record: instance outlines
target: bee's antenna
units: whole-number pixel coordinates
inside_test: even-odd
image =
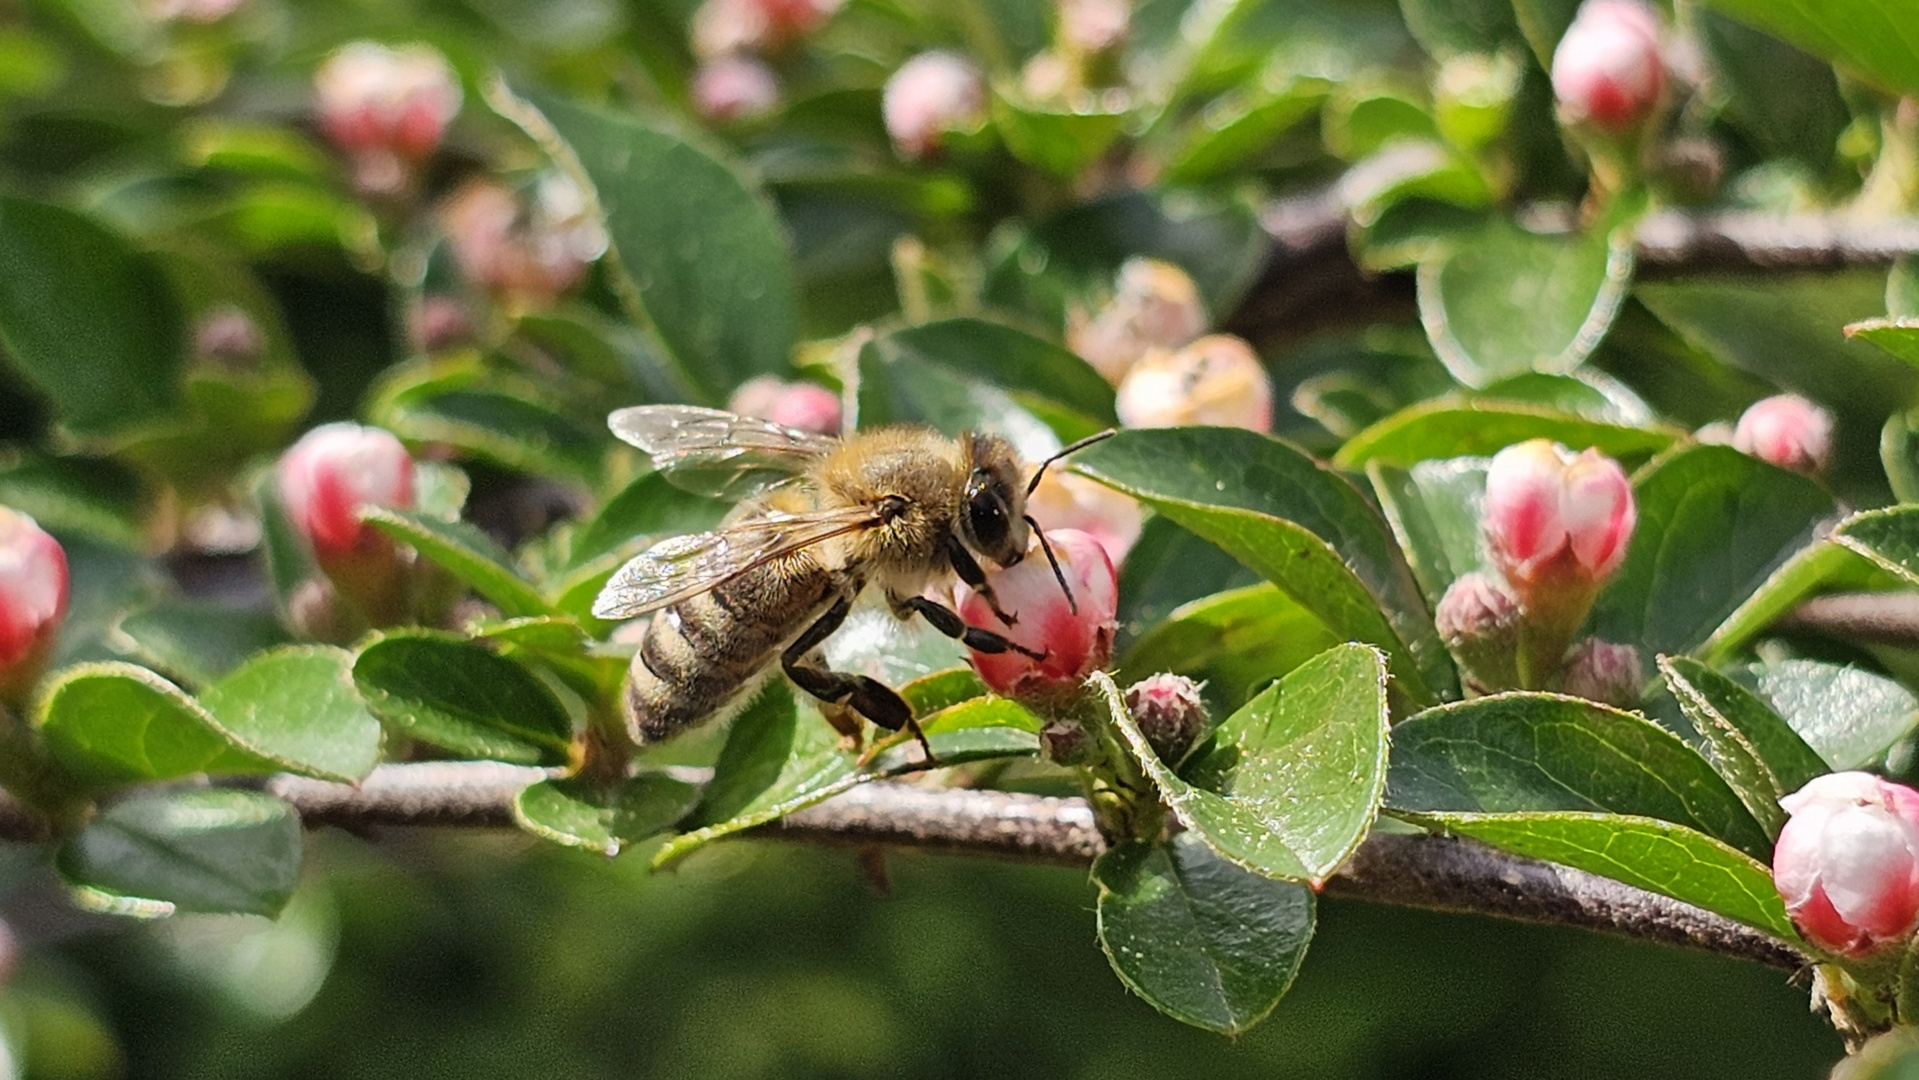
[[[1025,520],[1038,539],[1053,573],[1069,603],[1069,610],[1076,616],[1078,611],[1076,600],[1065,578],[1061,567],[1038,522],[1030,515],[1026,515]]]
[[[1116,429],[1107,429],[1071,443],[1041,462],[1034,472],[1025,492],[1029,497],[1037,487],[1047,467],[1054,463],[1083,448],[1111,437],[1118,433]]]

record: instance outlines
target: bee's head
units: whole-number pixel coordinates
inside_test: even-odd
[[[1021,482],[1021,458],[1007,440],[993,435],[969,434],[964,440],[969,471],[965,491],[965,503],[959,524],[962,541],[975,553],[1003,567],[1015,565],[1025,556],[1029,540],[1029,526],[1025,513],[1025,492]]]

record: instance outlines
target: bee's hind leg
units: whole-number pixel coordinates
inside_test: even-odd
[[[933,751],[906,701],[884,684],[867,676],[834,672],[818,665],[817,659],[807,655],[841,626],[851,608],[852,597],[844,596],[783,651],[781,661],[784,672],[801,689],[822,701],[851,708],[878,726],[889,731],[909,730],[920,744],[929,765],[935,762]]]

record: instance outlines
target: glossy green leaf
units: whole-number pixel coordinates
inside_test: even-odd
[[[1333,461],[1342,468],[1357,469],[1373,463],[1406,467],[1424,460],[1474,455],[1488,456],[1509,445],[1535,438],[1548,438],[1574,449],[1593,447],[1615,458],[1645,458],[1671,447],[1678,433],[1662,428],[1603,422],[1560,411],[1526,404],[1482,399],[1475,401],[1440,401],[1423,403],[1398,411],[1355,435],[1343,445]]]
[[[1919,255],[1906,255],[1896,261],[1887,277],[1885,296],[1885,304],[1888,315],[1895,317],[1919,317]]]
[[[778,219],[769,203],[745,184],[730,166],[691,143],[629,117],[574,105],[544,93],[527,93],[519,100],[497,85],[491,102],[540,141],[563,165],[580,170],[605,214],[610,240],[647,320],[670,349],[682,380],[700,397],[717,403],[748,376],[785,369],[796,335],[796,294],[793,271]]]
[[[635,541],[704,531],[717,525],[733,507],[726,501],[693,494],[668,482],[661,473],[646,473],[636,478],[602,504],[600,511],[574,532],[569,550],[571,564],[576,567],[605,555],[619,551]]]
[[[1810,659],[1785,659],[1752,664],[1746,673],[1759,696],[1784,718],[1808,745],[1835,771],[1870,767],[1919,723],[1919,699],[1896,680],[1855,666]]]
[[[187,684],[198,686],[211,683],[260,651],[291,643],[291,638],[278,620],[269,613],[225,607],[204,602],[168,601],[131,612],[121,619],[116,628],[118,636],[124,639],[137,659]]]
[[[480,530],[466,522],[448,522],[421,513],[368,506],[362,513],[364,520],[386,534],[415,548],[419,553],[453,575],[509,617],[532,617],[549,614],[553,611],[530,582],[526,581],[511,565],[511,557]]]
[[[1236,710],[1265,685],[1339,642],[1312,613],[1269,583],[1224,592],[1183,605],[1136,640],[1125,653],[1117,679],[1122,686],[1160,672],[1175,672],[1204,682],[1207,700],[1228,712]]]
[[[589,483],[598,476],[604,444],[597,434],[525,394],[456,383],[472,381],[464,378],[445,383],[429,382],[402,389],[375,402],[370,412],[373,421],[411,442],[444,444],[507,469]]]
[[[1848,517],[1834,530],[1831,539],[1837,544],[1869,560],[1875,565],[1910,585],[1919,585],[1919,506],[1896,506],[1883,509],[1862,512]]]
[[[1130,841],[1106,852],[1095,862],[1091,875],[1098,888],[1098,932],[1102,948],[1122,982],[1161,1012],[1188,1024],[1232,1036],[1249,1029],[1270,1013],[1293,980],[1311,939],[1316,915],[1312,889],[1255,875],[1220,858],[1188,832],[1156,845]]]
[[[1463,457],[1419,462],[1408,469],[1369,463],[1366,471],[1386,517],[1429,604],[1435,609],[1446,591],[1457,578],[1482,566],[1481,518],[1488,458]]]
[[[516,822],[527,831],[550,841],[614,856],[624,847],[671,828],[695,806],[701,796],[699,787],[663,773],[646,771],[608,789],[583,779],[541,781],[523,789],[515,799],[513,811]]]
[[[1821,540],[1800,549],[1777,569],[1713,631],[1707,642],[1694,652],[1710,663],[1719,663],[1734,655],[1806,599],[1820,590],[1874,591],[1899,587],[1900,577],[1845,546]]]
[[[992,110],[994,125],[1014,158],[1061,178],[1071,178],[1103,154],[1119,134],[1127,113],[1125,107],[1109,108],[1098,102],[1085,109],[1055,108],[1016,101],[1003,94],[995,94]]]
[[[971,667],[960,667],[932,673],[897,687],[901,696],[913,709],[916,717],[926,717],[947,708],[975,700],[986,695],[988,691]]]
[[[1547,694],[1509,693],[1428,710],[1393,728],[1393,753],[1386,800],[1389,809],[1418,813],[1507,813],[1549,811],[1602,812],[1655,818],[1698,830],[1760,858],[1770,858],[1771,839],[1707,762],[1676,736],[1641,717],[1581,699]]]
[[[363,649],[354,665],[353,678],[373,713],[399,733],[463,755],[522,764],[560,765],[567,762],[573,728],[567,712],[549,689],[524,668],[477,645],[449,637],[419,633],[398,633],[381,636]]]
[[[85,905],[128,914],[155,916],[177,911],[274,915],[287,903],[298,881],[303,837],[298,817],[283,801],[260,793],[233,789],[173,790],[134,796],[107,807],[61,847],[55,863],[64,878],[79,889]]]
[[[0,505],[31,515],[41,527],[57,535],[80,532],[132,550],[144,546],[144,516],[147,511],[138,474],[111,459],[22,455],[12,460],[0,459]]]
[[[1112,717],[1138,761],[1175,815],[1221,857],[1254,872],[1281,879],[1322,883],[1362,841],[1374,820],[1385,781],[1389,718],[1383,657],[1373,648],[1351,644],[1337,646],[1302,664],[1218,725],[1208,743],[1196,749],[1179,774],[1160,761],[1108,676],[1095,674]]]
[[[1418,296],[1422,322],[1437,354],[1458,380],[1475,387],[1528,371],[1568,372],[1579,366],[1603,338],[1627,292],[1634,267],[1630,230],[1596,230],[1586,236],[1550,236],[1531,233],[1498,219],[1444,254],[1422,261],[1418,274]]]
[[[1816,5],[1797,0],[1706,0],[1710,6],[1839,65],[1852,74],[1895,94],[1919,92],[1919,36],[1913,33],[1913,12],[1905,0],[1822,0]]]
[[[1798,941],[1765,863],[1689,828],[1654,818],[1574,811],[1508,813],[1428,813],[1403,816],[1435,830],[1467,836],[1514,854],[1569,866],[1670,897],[1766,932],[1793,945]]]
[[[353,683],[353,654],[337,647],[310,645],[280,649],[257,656],[204,690],[200,701],[224,729],[253,751],[286,769],[322,779],[355,784],[370,774],[381,758],[383,732]]]
[[[1919,502],[1919,410],[1892,413],[1882,429],[1880,443],[1880,459],[1895,499],[1903,503]]]
[[[100,787],[135,781],[170,779],[204,773],[259,773],[273,771],[273,763],[242,748],[241,741],[191,696],[153,672],[129,664],[110,662],[78,665],[59,672],[42,692],[37,720],[48,751],[61,767],[84,784]]]
[[[1821,523],[1837,514],[1832,497],[1815,482],[1722,446],[1693,446],[1663,459],[1634,479],[1638,519],[1624,564],[1600,598],[1589,625],[1604,640],[1638,645],[1643,655],[1687,653],[1702,647],[1720,626],[1814,537]]]
[[[1888,354],[1906,363],[1919,367],[1919,316],[1874,319],[1848,324],[1843,330],[1848,339],[1862,340],[1876,346]]]
[[[0,197],[0,340],[14,363],[55,404],[62,422],[81,435],[102,435],[152,420],[177,406],[182,334],[178,302],[155,267],[120,236],[69,210],[12,197]]]
[[[1049,410],[1066,409],[1099,427],[1116,424],[1113,388],[1086,361],[1060,346],[1013,327],[974,318],[955,318],[896,330],[876,339],[871,346],[889,366],[903,361],[936,366],[982,380],[1011,394],[1019,403],[1043,416]],[[868,426],[891,419],[870,414],[862,387],[861,423]]]
[[[1160,515],[1149,515],[1139,537],[1120,567],[1119,602],[1120,641],[1136,637],[1161,622],[1182,606],[1228,589],[1247,587],[1260,581],[1259,576],[1221,549]]]
[[[1767,157],[1792,157],[1817,174],[1831,166],[1836,143],[1851,118],[1830,66],[1774,37],[1756,31],[1712,11],[1703,10],[1694,25],[1712,68],[1711,76],[1725,96],[1724,119],[1757,144]]]
[[[1177,184],[1195,184],[1226,175],[1271,150],[1279,137],[1312,115],[1326,97],[1328,82],[1312,77],[1290,76],[1282,80],[1262,78],[1208,105],[1180,135],[1179,144],[1169,153],[1164,176],[1167,181]]]
[[[1434,629],[1419,589],[1381,516],[1349,482],[1288,444],[1256,433],[1227,427],[1129,430],[1078,453],[1073,469],[1144,501],[1174,522],[1227,551],[1311,611],[1335,636],[1374,644],[1388,652],[1399,687],[1417,701],[1456,693],[1456,675]]]
[[[1792,793],[1830,770],[1828,765],[1780,715],[1746,687],[1695,659],[1684,657],[1661,657],[1660,665],[1668,684],[1689,719],[1708,738],[1720,742],[1722,733],[1736,738],[1728,740],[1751,755],[1764,772],[1774,798]]]
[[[1502,0],[1400,0],[1400,8],[1413,35],[1428,52],[1441,59],[1461,53],[1492,54],[1518,35],[1512,5]]]

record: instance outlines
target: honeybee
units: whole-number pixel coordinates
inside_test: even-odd
[[[1007,439],[971,432],[954,439],[925,427],[890,427],[836,439],[714,409],[668,405],[626,408],[609,415],[610,429],[651,456],[655,467],[688,486],[736,493],[757,491],[716,531],[665,539],[626,563],[605,585],[592,608],[598,618],[624,619],[654,612],[630,667],[622,704],[630,736],[641,745],[663,740],[737,707],[771,670],[773,657],[796,686],[824,702],[846,707],[888,731],[911,730],[930,761],[932,754],[908,704],[894,690],[869,676],[829,671],[817,651],[871,586],[901,620],[921,616],[938,631],[984,653],[1009,651],[1045,658],[993,631],[966,625],[956,612],[924,595],[932,584],[954,574],[981,595],[1004,626],[1015,624],[988,587],[981,559],[1003,568],[1020,563],[1035,535],[1070,603],[1071,593],[1050,547],[1024,504],[1048,464],[1109,432],[1075,443],[1041,464],[1023,485],[1021,459]]]

